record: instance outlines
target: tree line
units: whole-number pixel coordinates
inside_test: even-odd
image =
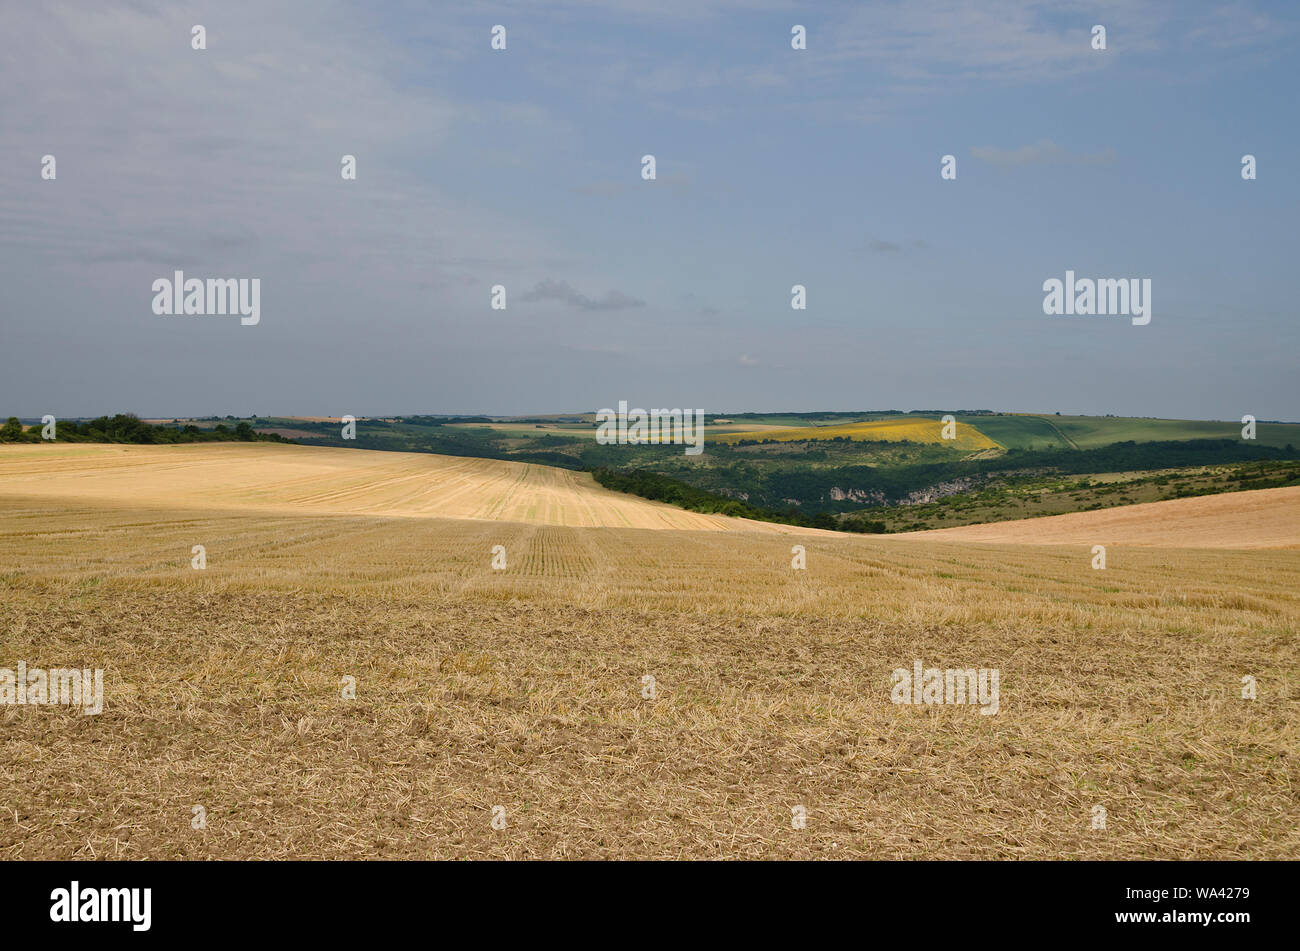
[[[133,414],[117,414],[84,421],[62,420],[54,425],[54,441],[144,444],[169,444],[226,441],[293,442],[277,434],[256,432],[245,420],[232,427],[220,424],[211,429],[204,429],[191,424],[183,426],[147,424]],[[10,416],[0,428],[0,442],[16,442],[37,443],[44,442],[41,423],[25,428],[17,417]]]
[[[857,518],[840,520],[825,512],[810,516],[792,507],[782,511],[757,506],[700,489],[662,474],[645,470],[615,470],[603,467],[590,470],[596,481],[607,488],[653,500],[666,502],[688,510],[814,528],[862,533],[885,531],[885,523]]]

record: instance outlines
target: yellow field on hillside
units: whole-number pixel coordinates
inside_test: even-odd
[[[688,511],[603,488],[585,473],[523,463],[434,455],[256,443],[212,443],[169,446],[74,444],[0,446],[0,494],[121,503],[155,503],[199,509],[251,509],[304,513],[493,519],[557,525],[670,529],[721,530],[736,520]],[[784,526],[745,522],[758,530],[793,532]]]
[[[594,421],[579,423],[543,423],[491,422],[455,423],[447,424],[448,428],[487,429],[499,432],[534,435],[539,431],[552,431],[564,436],[590,436],[594,441],[597,431]],[[706,422],[703,427],[706,437],[711,441],[714,434],[728,434],[743,430],[747,433],[770,431],[786,432],[788,427],[769,424],[719,424]],[[664,442],[671,438],[671,433],[664,433]],[[649,442],[657,442],[656,438]]]
[[[898,441],[907,440],[920,443],[939,443],[963,450],[980,450],[1001,448],[998,444],[967,423],[956,423],[955,439],[945,441],[942,437],[943,424],[938,420],[908,418],[904,419],[889,419],[828,426],[754,429],[713,436],[711,440],[726,444],[734,444],[742,440],[769,439],[780,442],[833,439],[839,437],[863,441]]]
[[[1129,545],[1208,548],[1300,548],[1300,485],[1129,505],[1116,508],[902,534],[897,538],[929,538],[955,541],[1050,545]]]

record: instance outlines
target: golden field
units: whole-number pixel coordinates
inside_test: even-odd
[[[957,423],[954,438],[948,441],[942,438],[943,424],[938,420],[906,418],[878,420],[838,425],[785,428],[754,428],[741,432],[733,432],[712,436],[711,440],[731,445],[743,440],[773,440],[779,442],[833,439],[839,437],[861,441],[909,441],[919,443],[939,443],[967,451],[997,449],[1001,446],[968,423]]]
[[[731,519],[704,530],[547,524],[560,502],[524,504],[488,466],[480,489],[458,460],[294,446],[232,464],[230,445],[171,447],[165,464],[140,447],[3,447],[0,458],[0,665],[103,667],[105,709],[97,717],[61,707],[2,706],[0,853],[4,858],[1279,858],[1300,856],[1300,710],[1296,634],[1300,611],[1300,551],[1112,546],[1106,571],[1091,570],[1089,548],[810,533],[792,537]],[[929,666],[998,668],[1001,711],[890,703],[890,672],[920,659]],[[578,481],[563,503],[566,519],[605,491]],[[521,475],[552,493],[570,475]],[[791,545],[806,546],[807,570],[791,570]],[[1258,700],[1240,699],[1242,676],[1257,678]],[[191,568],[192,546],[206,547],[207,569]],[[506,548],[507,569],[491,569],[494,545]],[[807,828],[792,829],[791,808],[807,809]],[[1107,809],[1107,828],[1090,828],[1095,805]],[[206,809],[206,829],[192,828],[193,806]],[[355,678],[356,699],[341,697],[342,678]],[[644,676],[655,677],[656,698],[642,698]],[[496,805],[505,807],[505,829],[490,824]]]
[[[16,445],[0,447],[0,484],[7,493],[43,498],[128,503],[149,500],[182,507],[344,515],[428,516],[515,521],[555,525],[704,530],[725,530],[734,519],[688,511],[605,489],[585,473],[523,463],[418,453],[399,453],[276,444],[234,442],[162,446],[95,444]],[[768,523],[745,522],[756,530],[789,532],[796,530]]]
[[[1129,505],[1109,509],[908,533],[902,536],[956,541],[1064,545],[1129,545],[1206,548],[1300,548],[1300,485]]]

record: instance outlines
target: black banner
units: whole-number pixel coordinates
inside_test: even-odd
[[[1000,937],[1132,935],[1227,942],[1286,925],[1282,904],[1293,869],[1282,863],[1187,862],[1183,863],[458,863],[338,862],[232,863],[12,863],[0,865],[8,926],[12,934],[89,937],[110,934],[130,940],[200,936],[367,939],[386,934],[403,935],[422,925],[488,927],[495,938],[505,931],[534,939],[559,932],[659,943],[688,922],[692,938],[711,933],[736,937],[786,926],[814,932],[846,929],[863,936],[942,941],[936,947]]]

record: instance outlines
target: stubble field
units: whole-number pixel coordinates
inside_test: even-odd
[[[1300,486],[1285,487],[1127,505],[1101,510],[972,525],[903,534],[899,537],[933,540],[1026,544],[1075,545],[1116,544],[1221,549],[1300,548]]]
[[[587,474],[541,465],[420,453],[385,452],[261,443],[158,445],[71,444],[8,446],[0,450],[0,490],[32,497],[117,504],[151,500],[189,510],[224,509],[303,514],[468,518],[558,525],[719,531],[734,527],[734,519],[698,513],[603,489]],[[747,522],[755,530],[776,530],[776,526]]]
[[[1299,856],[1297,630],[1300,552],[1112,546],[1106,571],[1092,570],[1089,548],[782,533],[732,521],[713,531],[563,526],[534,521],[340,512],[197,494],[178,476],[170,493],[56,492],[7,450],[0,459],[0,665],[104,668],[104,712],[94,717],[60,706],[2,706],[0,856],[7,858],[547,858],[963,858],[1254,858]],[[891,670],[924,665],[1000,670],[1000,711],[891,703]],[[1241,699],[1241,678],[1256,677],[1258,700]],[[807,569],[790,568],[794,544],[806,547]],[[207,568],[191,568],[192,546],[205,546]],[[793,807],[805,807],[807,828],[791,828]],[[491,568],[495,545],[505,547],[505,570]],[[1106,809],[1105,829],[1092,828],[1097,805]],[[355,700],[342,697],[344,678],[355,679]]]

